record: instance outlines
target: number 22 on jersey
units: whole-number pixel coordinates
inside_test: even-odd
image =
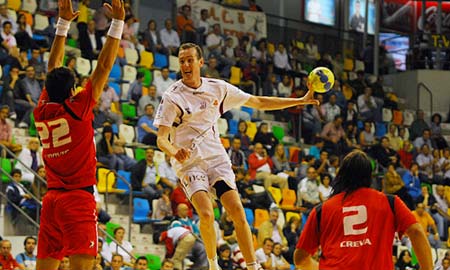
[[[46,149],[59,147],[69,143],[73,140],[70,135],[70,128],[68,123],[66,119],[62,118],[57,119],[52,121],[48,121],[47,123],[41,122],[36,122],[35,124],[40,137],[42,143],[42,147]]]

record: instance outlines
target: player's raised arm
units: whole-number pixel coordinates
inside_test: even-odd
[[[72,4],[71,0],[58,0],[59,12],[59,16],[56,27],[56,33],[50,52],[48,63],[48,73],[55,68],[62,66],[64,54],[66,37],[70,26],[71,21],[75,19],[78,15],[80,11],[73,12],[72,8]]]
[[[244,105],[245,106],[250,107],[261,110],[278,110],[300,105],[306,105],[310,104],[319,105],[319,101],[313,98],[314,92],[313,90],[309,90],[305,96],[301,98],[283,98],[277,97],[255,96],[251,96]]]
[[[107,34],[107,39],[101,51],[98,59],[98,63],[96,67],[91,76],[92,85],[93,93],[93,99],[98,100],[100,96],[103,89],[104,85],[107,81],[110,72],[115,61],[117,55],[122,34],[123,30],[125,13],[124,6],[124,2],[120,0],[112,0],[112,5],[105,3],[104,5],[111,13],[113,19],[109,30]]]

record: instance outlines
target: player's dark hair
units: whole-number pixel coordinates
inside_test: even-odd
[[[195,49],[197,53],[197,59],[202,59],[203,57],[203,53],[201,47],[194,43],[184,43],[179,47],[179,51],[184,50],[190,49],[191,48],[195,48]]]
[[[345,197],[354,191],[360,188],[366,187],[370,187],[371,183],[372,169],[371,163],[367,155],[363,152],[359,150],[354,150],[344,157],[343,161],[335,178],[332,182],[331,185],[333,189],[332,193],[330,197],[338,194],[342,192],[346,192]]]
[[[37,239],[33,236],[27,236],[24,240],[23,245],[25,246],[27,242],[27,241],[31,239],[32,240],[34,240],[35,244],[37,243]]]
[[[72,71],[66,67],[59,67],[50,71],[47,75],[45,83],[45,87],[51,102],[60,103],[64,102],[64,100],[70,97],[71,91],[74,87],[75,81],[75,77]]]

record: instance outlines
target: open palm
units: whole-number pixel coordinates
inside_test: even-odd
[[[65,20],[71,21],[75,19],[79,14],[79,11],[73,12],[72,3],[72,1],[70,0],[60,0],[58,1],[59,11],[59,17],[60,17]]]

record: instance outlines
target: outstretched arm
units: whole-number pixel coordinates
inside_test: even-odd
[[[417,222],[407,229],[406,233],[410,239],[420,266],[420,269],[429,270],[433,269],[433,266],[431,252],[431,248],[429,242],[425,233],[422,227]]]
[[[113,20],[107,35],[107,39],[101,51],[98,59],[98,63],[96,67],[91,76],[92,87],[93,91],[92,95],[95,100],[98,100],[102,92],[104,86],[108,79],[111,70],[116,58],[118,52],[120,41],[121,36],[123,31],[124,20],[125,14],[124,5],[123,1],[119,0],[112,0],[112,6],[106,3],[104,5],[112,14]]]
[[[75,19],[79,15],[79,11],[73,12],[72,7],[72,0],[58,0],[59,12],[59,18],[56,27],[56,34],[50,52],[48,63],[48,73],[55,68],[62,66],[64,54],[65,44],[67,33],[70,26],[71,21]]]
[[[300,105],[306,105],[310,104],[319,105],[319,101],[313,98],[314,92],[313,90],[309,90],[305,96],[301,98],[285,98],[275,97],[255,96],[251,96],[248,100],[244,105],[245,106],[250,107],[261,110],[278,110]]]

